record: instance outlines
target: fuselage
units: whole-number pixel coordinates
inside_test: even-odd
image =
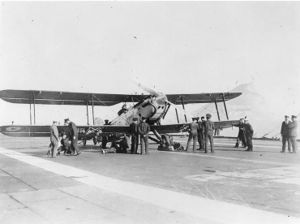
[[[157,96],[150,96],[141,101],[128,109],[125,113],[121,114],[110,122],[111,125],[127,125],[131,124],[134,117],[139,118],[146,118],[149,124],[153,124],[159,121],[167,112],[169,105],[169,104],[165,95],[161,95]]]

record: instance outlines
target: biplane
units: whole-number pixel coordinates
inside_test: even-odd
[[[30,125],[9,125],[0,127],[0,132],[5,135],[19,137],[43,137],[50,136],[50,126],[46,125],[35,125],[36,121],[35,116],[35,105],[39,104],[58,105],[77,105],[86,106],[87,110],[87,123],[89,123],[89,107],[92,107],[92,125],[78,125],[80,136],[78,138],[84,141],[91,139],[96,143],[95,139],[97,135],[125,134],[129,134],[129,126],[134,118],[146,118],[154,135],[151,139],[158,143],[161,141],[160,134],[166,134],[179,133],[186,130],[189,124],[185,111],[185,104],[206,103],[215,103],[218,117],[218,121],[214,122],[216,129],[220,129],[232,127],[238,124],[239,120],[229,120],[228,114],[225,102],[241,95],[241,92],[196,93],[198,94],[165,94],[152,89],[144,88],[149,94],[145,95],[141,94],[119,94],[97,93],[69,92],[32,90],[4,90],[0,91],[0,99],[11,103],[26,104],[30,104]],[[94,106],[110,106],[128,102],[134,103],[128,108],[122,108],[118,113],[117,117],[104,125],[95,125],[94,110]],[[177,123],[173,124],[161,124],[161,120],[164,119],[171,106],[175,108]],[[227,120],[221,122],[219,114],[218,104],[223,102]],[[184,113],[185,122],[180,124],[178,114],[178,105],[182,106]],[[63,132],[64,126],[58,126],[59,132]],[[34,116],[32,125],[32,105]]]

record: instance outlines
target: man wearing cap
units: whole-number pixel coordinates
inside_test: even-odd
[[[141,144],[141,153],[142,155],[144,150],[146,155],[147,153],[148,155],[148,135],[150,131],[150,127],[148,123],[146,123],[146,118],[142,117],[142,121],[141,122],[138,126],[138,132],[140,136]]]
[[[200,121],[198,123],[198,137],[199,149],[204,149],[204,144],[205,138],[204,134],[205,128],[205,118],[206,117],[202,116]]]
[[[245,119],[244,121],[245,135],[248,148],[244,151],[253,151],[253,147],[252,140],[254,132],[254,131],[251,125],[248,121],[248,120]]]
[[[196,117],[193,117],[192,119],[192,123],[190,123],[188,131],[189,133],[188,141],[187,142],[186,151],[190,150],[189,149],[189,146],[192,139],[193,139],[193,152],[195,152],[196,148],[197,139],[198,135],[198,125],[197,120],[200,118]]]
[[[131,142],[131,154],[137,154],[138,145],[139,141],[139,137],[138,122],[138,118],[133,118],[133,122],[130,125]]]
[[[290,117],[286,115],[285,114],[285,119],[282,123],[281,127],[281,131],[280,131],[282,138],[282,151],[280,152],[284,153],[286,148],[286,141],[288,144],[288,150],[290,153],[290,149],[289,132],[289,126],[288,128],[289,123],[290,123],[288,118]]]
[[[76,156],[80,154],[80,151],[79,151],[77,143],[78,143],[78,131],[77,127],[75,123],[71,121],[67,118],[66,120],[65,118],[65,124],[67,124],[70,130],[70,134],[71,146],[73,152],[74,153],[72,154]]]
[[[245,134],[244,122],[244,118],[241,118],[238,125],[237,125],[239,129],[238,135],[237,137],[237,141],[235,147],[236,148],[238,148],[241,141],[244,148],[245,147],[247,146]]]
[[[58,147],[59,139],[59,134],[57,126],[57,122],[55,121],[53,121],[53,123],[51,127],[50,128],[50,135],[51,149],[50,154],[52,158],[55,157],[56,157]]]
[[[207,113],[209,114],[206,114],[205,131],[205,153],[207,153],[207,150],[208,140],[210,143],[211,152],[214,153],[214,149],[213,134],[215,127],[214,128],[214,123],[210,120],[211,118],[211,114]]]
[[[295,153],[296,153],[297,149],[297,145],[296,141],[297,135],[297,116],[293,115],[292,116],[292,121],[288,124],[289,134],[289,140],[292,147],[292,152]]]

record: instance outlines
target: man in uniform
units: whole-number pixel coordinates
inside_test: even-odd
[[[79,151],[77,143],[78,143],[78,131],[77,127],[75,123],[71,121],[67,118],[66,120],[65,118],[65,124],[67,124],[70,130],[70,134],[71,146],[73,152],[74,153],[72,154],[76,156],[80,154],[80,151]]]
[[[237,125],[239,129],[238,135],[237,137],[237,141],[235,147],[236,148],[238,148],[241,141],[244,148],[245,147],[247,146],[245,134],[244,122],[244,118],[241,118],[238,125]]]
[[[247,150],[244,151],[253,151],[253,147],[252,140],[254,131],[251,125],[248,121],[248,120],[245,119],[244,123],[245,133],[247,145],[248,146]]]
[[[207,149],[208,141],[210,142],[211,152],[214,153],[214,147],[213,134],[215,127],[214,128],[214,123],[210,120],[211,118],[211,114],[207,113],[209,114],[206,114],[205,131],[205,153],[207,153]]]
[[[296,140],[297,136],[297,116],[293,115],[292,116],[292,121],[288,124],[289,132],[289,140],[292,147],[292,152],[295,153],[296,153],[297,149],[297,144]]]
[[[55,121],[53,121],[53,123],[51,127],[50,128],[50,133],[51,149],[50,154],[52,158],[55,157],[56,157],[57,153],[58,146],[59,140],[59,134],[57,126],[57,122]]]
[[[289,126],[288,128],[289,123],[290,123],[288,119],[289,119],[289,116],[285,115],[285,119],[282,123],[281,127],[281,131],[280,131],[282,138],[282,151],[280,152],[284,153],[286,148],[286,141],[288,144],[288,151],[291,152],[290,146],[289,135]]]
[[[142,118],[142,120],[140,124],[138,126],[138,131],[140,135],[141,145],[141,153],[142,155],[144,150],[145,150],[145,154],[148,154],[148,135],[150,131],[150,127],[148,123],[146,123],[146,118]]]
[[[133,118],[133,122],[130,125],[131,142],[131,154],[137,154],[137,152],[139,141],[139,137],[138,122],[138,118]]]
[[[204,116],[202,116],[200,121],[198,123],[198,136],[199,150],[204,149],[204,143],[205,137],[204,139],[205,124],[205,120]]]
[[[192,119],[192,123],[190,123],[188,131],[189,133],[188,141],[187,142],[186,151],[188,151],[191,140],[193,139],[193,152],[195,152],[196,148],[197,139],[198,135],[198,125],[197,121],[199,118],[197,117],[193,117]]]

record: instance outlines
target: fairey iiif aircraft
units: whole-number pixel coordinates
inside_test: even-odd
[[[26,104],[30,104],[30,119],[31,117],[31,105],[33,105],[34,115],[34,124],[35,124],[35,104],[63,105],[83,105],[87,107],[87,113],[89,105],[92,107],[93,125],[94,123],[94,106],[110,106],[125,102],[134,102],[134,105],[118,112],[118,116],[107,124],[98,126],[92,125],[79,125],[78,127],[81,134],[81,140],[91,139],[88,135],[94,138],[96,134],[109,135],[118,133],[125,134],[129,134],[129,126],[134,117],[140,118],[142,117],[146,118],[151,127],[151,131],[155,134],[156,138],[151,139],[159,143],[161,141],[160,134],[167,134],[183,132],[189,124],[186,118],[184,123],[179,123],[177,105],[182,105],[183,109],[185,104],[204,103],[215,103],[218,115],[219,121],[214,121],[215,129],[221,129],[234,126],[238,124],[239,120],[229,120],[225,101],[232,99],[241,95],[239,92],[189,94],[165,94],[151,89],[140,86],[150,94],[146,95],[113,94],[99,93],[88,93],[70,92],[50,91],[28,90],[4,90],[0,91],[0,98],[5,101],[12,103]],[[8,125],[0,127],[0,132],[5,135],[19,137],[43,137],[50,136],[50,126],[44,125]],[[171,106],[175,106],[178,124],[173,124],[161,125],[160,121],[165,117]],[[227,118],[227,121],[220,121],[217,103],[223,102]],[[59,132],[64,131],[64,126],[58,126]]]

